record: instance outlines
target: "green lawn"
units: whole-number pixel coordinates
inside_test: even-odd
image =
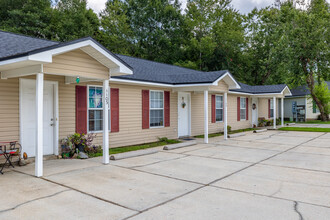
[[[297,131],[312,132],[330,132],[330,128],[319,128],[303,127],[281,127],[283,128],[279,128],[278,130],[289,131]]]
[[[243,132],[257,130],[256,128],[248,128],[246,129],[242,129],[234,130],[227,133],[229,134],[233,134]],[[218,133],[209,134],[208,137],[210,138],[219,136],[223,136],[225,134],[222,132]],[[195,136],[195,138],[204,138],[204,135],[197,135],[199,136]]]
[[[170,144],[180,143],[180,141],[175,139],[160,138],[159,141],[140,145],[135,145],[122,147],[112,148],[109,149],[109,154],[116,154],[121,153],[138,150],[150,148],[167,145]],[[101,152],[97,152],[99,153],[88,154],[89,157],[98,157],[103,155],[103,153]]]
[[[330,124],[330,121],[326,121],[326,122],[319,120],[309,120],[305,122],[295,122],[285,121],[285,123],[290,123],[305,124]]]

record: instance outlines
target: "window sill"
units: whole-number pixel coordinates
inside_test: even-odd
[[[152,126],[154,127],[149,126],[150,130],[151,129],[164,128],[164,126]]]
[[[87,134],[96,134],[103,133],[103,131],[88,131]],[[111,133],[110,129],[109,132],[110,133]]]

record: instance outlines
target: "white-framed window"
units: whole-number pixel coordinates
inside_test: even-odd
[[[163,127],[164,125],[164,92],[162,91],[155,91],[151,90],[150,93],[150,127]]]
[[[273,118],[274,116],[274,108],[273,103],[274,105],[272,98],[270,101],[270,117]]]
[[[88,124],[88,132],[99,132],[103,131],[103,102],[102,104],[103,87],[101,86],[90,86],[89,84],[87,94],[88,92],[88,110],[87,114],[88,120],[87,126]],[[110,104],[109,106],[109,132],[110,130]]]
[[[240,119],[242,120],[246,120],[246,99],[245,97],[241,97],[240,100]]]
[[[216,96],[216,101],[215,99],[216,105],[216,122],[222,122],[223,120],[223,96],[217,95]]]

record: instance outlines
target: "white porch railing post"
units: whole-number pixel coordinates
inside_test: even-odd
[[[44,74],[42,73],[37,73],[36,76],[36,139],[35,160],[35,177],[39,177],[43,176],[43,96],[44,78]]]
[[[208,90],[204,90],[204,143],[208,143]]]
[[[105,164],[109,164],[109,110],[110,102],[109,93],[110,95],[109,88],[110,90],[109,84],[109,80],[104,80],[103,83],[103,95],[102,99],[103,105],[103,163]]]
[[[276,129],[276,117],[277,119],[276,115],[277,111],[276,113],[276,107],[277,109],[276,104],[276,98],[274,95],[273,100],[273,128]]]
[[[284,126],[284,99],[282,96],[281,101],[281,126]]]
[[[227,126],[228,122],[227,117],[228,113],[227,112],[227,93],[224,93],[224,107],[223,105],[224,109],[224,139],[227,140],[228,138],[228,133]]]

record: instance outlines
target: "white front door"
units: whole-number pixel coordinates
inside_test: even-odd
[[[178,136],[180,137],[189,136],[190,134],[190,93],[180,92],[178,94]]]
[[[36,137],[36,81],[28,79],[22,79],[20,83],[21,92],[20,96],[21,110],[21,137],[22,151],[27,153],[29,157],[35,157]],[[50,82],[44,81],[44,96],[43,103],[44,101],[43,112],[43,155],[49,155],[54,154],[54,114],[54,84]]]
[[[252,98],[252,106],[251,104],[252,112],[252,126],[256,125],[257,127],[258,125],[258,98]]]

